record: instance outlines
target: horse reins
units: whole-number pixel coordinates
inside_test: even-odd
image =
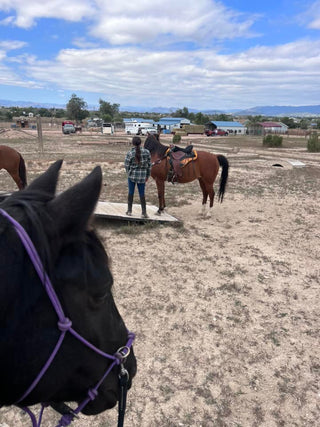
[[[64,427],[69,425],[73,420],[84,408],[88,403],[97,397],[99,388],[105,379],[115,366],[119,366],[119,398],[118,427],[122,427],[124,420],[126,401],[127,387],[129,379],[129,372],[125,369],[124,364],[130,352],[135,337],[134,333],[128,331],[126,346],[121,347],[112,355],[104,352],[96,347],[75,331],[72,327],[72,321],[66,317],[56,293],[48,276],[44,268],[38,253],[33,243],[24,228],[13,218],[6,212],[0,208],[0,212],[14,227],[44,287],[58,317],[57,325],[61,333],[57,343],[49,358],[25,393],[14,403],[30,415],[33,427],[40,427],[44,408],[49,405],[46,403],[41,403],[41,410],[38,420],[29,408],[19,405],[35,388],[52,363],[62,344],[67,332],[71,333],[76,339],[96,353],[107,359],[111,360],[111,363],[101,378],[94,387],[88,390],[86,398],[80,403],[78,407],[74,410],[65,405],[69,412],[64,413],[56,427]]]

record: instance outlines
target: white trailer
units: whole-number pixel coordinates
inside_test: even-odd
[[[114,134],[114,125],[113,125],[110,123],[103,123],[102,126],[102,133],[105,134]]]

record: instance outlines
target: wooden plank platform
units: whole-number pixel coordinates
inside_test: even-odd
[[[170,222],[180,222],[180,220],[176,218],[165,212],[160,215],[157,215],[158,207],[151,205],[147,205],[147,213],[150,218],[141,218],[141,208],[140,204],[133,204],[131,216],[126,215],[127,207],[127,203],[114,203],[108,202],[98,201],[95,211],[95,216],[97,217],[109,219],[131,221],[137,222],[138,221],[147,221]]]
[[[156,214],[158,207],[151,205],[147,205],[147,213],[150,218],[141,218],[141,208],[140,204],[133,204],[132,211],[132,216],[129,216],[124,213],[127,211],[127,203],[115,203],[99,201],[98,202],[94,213],[96,217],[104,219],[120,220],[124,221],[141,222],[153,221],[164,222],[177,223],[182,222],[176,218],[165,212],[160,215],[160,216]],[[13,194],[9,192],[5,193],[0,193],[0,201],[1,201]]]
[[[0,202],[4,200],[5,198],[9,197],[12,193],[10,192],[0,192]]]

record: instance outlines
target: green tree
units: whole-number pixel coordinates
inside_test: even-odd
[[[51,117],[51,112],[46,108],[39,108],[38,110],[38,114],[42,117]]]
[[[77,95],[73,93],[69,101],[66,106],[66,115],[68,119],[74,120],[80,122],[84,119],[89,116],[89,112],[86,110],[87,106],[87,103],[81,98],[77,97]]]
[[[288,128],[293,129],[297,127],[297,125],[293,119],[289,117],[282,117],[280,121],[288,126]]]
[[[66,111],[63,109],[56,109],[55,111],[55,115],[53,115],[57,118],[62,118],[66,116]]]
[[[189,113],[190,115],[188,108],[186,107],[181,108],[183,109],[177,109],[173,114],[172,112],[172,117],[180,117],[189,119]]]
[[[265,121],[263,117],[264,116],[258,115],[254,116],[250,115],[246,118],[249,120],[250,124],[253,124]]]
[[[233,117],[223,113],[221,114],[215,114],[214,117],[214,119],[212,120],[217,121],[233,121]]]
[[[106,122],[110,122],[114,120],[114,118],[119,116],[119,110],[120,104],[112,104],[108,102],[101,99],[99,99],[99,105],[100,103],[99,112],[99,116]]]
[[[308,129],[310,122],[309,120],[305,119],[301,119],[300,124],[299,123],[300,128],[305,130]]]
[[[195,113],[191,112],[189,112],[189,114],[188,119],[191,120],[189,121],[193,123],[195,120]]]
[[[6,116],[5,116],[7,120],[12,120],[13,119],[13,115],[11,111],[7,110],[6,112]]]
[[[200,112],[199,112],[195,114],[194,123],[197,124],[201,125],[205,125],[205,124],[210,122],[210,118],[209,116],[204,114]]]
[[[7,108],[5,107],[1,107],[0,112],[0,120],[4,121],[8,121],[12,120],[13,116],[12,112]]]

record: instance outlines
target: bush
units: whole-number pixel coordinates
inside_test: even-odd
[[[320,142],[318,138],[318,134],[316,132],[312,132],[314,133],[311,133],[309,139],[308,138],[307,150],[310,152],[320,152]]]
[[[172,139],[173,144],[178,144],[181,140],[181,135],[175,134],[173,137],[173,141]]]
[[[269,134],[263,138],[263,144],[264,146],[273,147],[278,147],[282,146],[283,137],[278,135],[271,135]]]

